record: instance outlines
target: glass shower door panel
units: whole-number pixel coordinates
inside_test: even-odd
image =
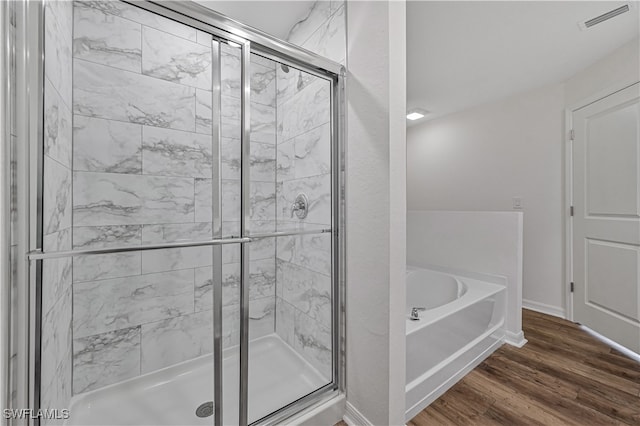
[[[199,405],[213,398],[213,324],[211,290],[215,272],[212,268],[211,247],[199,247],[207,254],[182,258],[181,268],[171,261],[177,253],[168,250],[141,250],[94,255],[81,255],[43,261],[41,378],[42,379],[42,408],[70,408],[70,419],[64,424],[75,425],[105,424],[120,425],[156,424],[161,425],[205,424],[212,419],[199,419],[196,414]],[[67,393],[71,402],[63,405],[58,398]]]
[[[332,227],[331,183],[331,82],[298,69],[252,53],[250,71],[251,76],[250,213],[250,235],[254,237],[250,245],[249,286],[249,366],[248,401],[249,423],[254,422],[332,382],[332,316],[331,233],[319,233]],[[277,236],[281,233],[314,232],[318,234]]]
[[[214,195],[220,185],[218,146],[213,106],[215,69],[221,66],[214,54],[211,35],[121,1],[90,2],[47,2],[45,8],[45,115],[43,217],[43,250],[47,253],[56,251],[85,250],[207,241],[220,236],[214,228]],[[210,408],[213,397],[213,286],[221,283],[225,272],[222,258],[232,256],[233,247],[187,246],[42,260],[41,402],[43,408],[73,407],[70,424],[212,424]],[[156,392],[141,392],[153,388]]]

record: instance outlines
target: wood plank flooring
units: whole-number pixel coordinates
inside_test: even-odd
[[[591,336],[574,323],[528,310],[523,310],[523,329],[528,342],[522,349],[504,345],[442,396],[409,422],[407,426],[463,425],[640,425],[640,364]]]
[[[523,310],[523,329],[528,342],[522,349],[504,345],[441,397],[410,421],[407,426],[446,425],[616,425],[623,424],[640,425],[640,364],[591,336],[574,323],[528,310]]]

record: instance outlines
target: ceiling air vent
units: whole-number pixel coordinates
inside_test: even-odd
[[[583,29],[587,29],[610,19],[617,16],[629,11],[630,7],[629,3],[624,5],[603,14],[588,20],[579,23],[579,26]]]

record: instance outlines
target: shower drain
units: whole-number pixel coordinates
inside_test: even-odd
[[[209,402],[205,402],[198,406],[195,412],[196,416],[203,418],[213,415],[214,411],[214,406],[212,401],[207,401]]]

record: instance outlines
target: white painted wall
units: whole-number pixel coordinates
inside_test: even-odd
[[[524,255],[523,298],[560,310],[564,307],[561,283],[563,279],[563,262],[562,173],[564,92],[562,84],[555,84],[524,94],[443,117],[409,129],[407,138],[408,176],[408,210],[512,211],[512,197],[522,197],[524,218]],[[470,233],[469,240],[475,239],[475,235]]]
[[[377,425],[404,425],[405,359],[405,329],[404,325],[406,208],[405,191],[405,113],[406,101],[405,70],[405,1],[383,2],[347,2],[347,62],[348,66],[347,109],[348,132],[347,141],[347,283],[346,294],[347,360],[347,413],[349,420],[359,424],[367,422]]]
[[[508,343],[520,346],[525,343],[521,326],[521,302],[523,262],[523,212],[436,211],[407,211],[407,264],[411,266],[425,267],[436,266],[457,270],[505,277],[507,289],[506,328]]]
[[[626,44],[609,55],[568,79],[566,83],[566,107],[576,106],[586,99],[595,95],[603,96],[621,88],[640,81],[640,37]]]
[[[408,177],[407,192],[409,210],[469,210],[502,211],[512,209],[512,198],[517,195],[523,198],[524,232],[523,305],[557,315],[565,316],[564,239],[565,212],[564,207],[564,111],[585,99],[601,96],[640,80],[640,46],[637,38],[564,82],[553,84],[508,98],[456,113],[410,128],[407,134]]]

